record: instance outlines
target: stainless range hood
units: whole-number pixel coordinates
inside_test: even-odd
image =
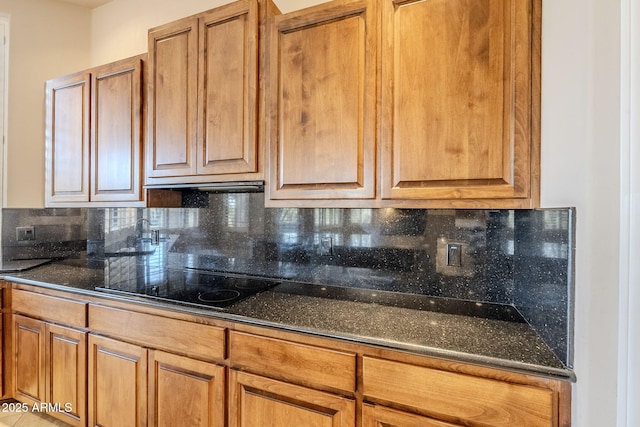
[[[182,207],[190,207],[197,208],[208,207],[209,201],[209,194],[216,193],[253,193],[264,192],[264,181],[240,181],[236,182],[212,183],[170,184],[148,185],[144,186],[147,194],[147,207],[169,208]]]
[[[155,189],[166,190],[189,191],[214,192],[259,192],[264,191],[264,181],[239,181],[237,182],[203,183],[151,185],[145,185],[144,188],[150,190]]]

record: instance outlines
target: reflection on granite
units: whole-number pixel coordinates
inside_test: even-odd
[[[484,314],[447,312],[446,307],[424,309],[424,296],[405,294],[396,295],[397,299],[379,298],[377,290],[353,289],[357,296],[327,295],[302,290],[316,285],[298,285],[287,283],[249,297],[222,310],[160,301],[126,293],[111,294],[95,291],[96,286],[106,286],[114,280],[127,280],[123,277],[113,277],[114,272],[105,265],[101,268],[93,261],[87,266],[74,262],[59,261],[29,271],[7,275],[6,279],[17,282],[45,286],[76,293],[109,299],[122,300],[223,319],[281,328],[293,331],[346,340],[472,363],[575,381],[575,376],[556,356],[527,323],[518,318],[518,313],[503,313],[501,321],[494,314],[484,310]],[[153,274],[139,276],[131,285],[136,287],[148,280],[155,280]],[[154,271],[154,266],[143,263],[137,267]],[[407,305],[407,300],[416,299]],[[350,292],[346,287],[341,289]]]
[[[86,249],[87,232],[86,224],[87,220],[87,210],[74,208],[70,209],[57,208],[53,209],[13,209],[5,208],[2,212],[2,257],[4,261],[20,259],[59,258],[74,256]],[[16,227],[33,226],[36,240],[32,241],[17,241]]]
[[[575,226],[575,209],[543,210],[516,212],[515,222],[516,240],[514,259],[514,304],[536,331],[568,366],[572,368],[573,358],[573,294],[574,290],[573,279],[575,248],[575,240],[573,230]]]
[[[523,370],[527,367],[531,371],[552,375],[570,376],[564,365],[532,329],[526,323],[504,321],[428,311],[417,311],[407,308],[352,301],[333,300],[328,303],[326,299],[275,291],[268,291],[247,299],[229,308],[227,313],[258,319],[262,322],[288,328],[401,349],[454,358],[487,363]]]
[[[126,208],[56,209],[32,210],[4,209],[3,259],[36,257],[65,258],[71,262],[101,262],[105,283],[127,280],[137,280],[155,269],[188,267],[277,278],[308,284],[403,293],[509,306],[517,310],[568,368],[573,364],[572,296],[573,292],[573,258],[575,235],[575,210],[569,209],[515,210],[334,209],[265,208],[263,193],[203,193],[199,195],[202,208],[160,209]],[[162,236],[171,236],[147,255],[137,252],[127,255],[134,242],[147,240],[154,229]],[[36,225],[36,235],[46,237],[45,242],[15,242],[15,228],[19,225]],[[462,248],[462,266],[446,266],[447,244],[455,244]]]

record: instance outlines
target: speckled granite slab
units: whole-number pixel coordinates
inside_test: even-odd
[[[527,323],[522,321],[495,320],[490,317],[462,315],[383,304],[370,301],[357,301],[291,293],[291,287],[284,286],[252,296],[222,311],[151,301],[144,303],[221,318],[380,346],[466,362],[571,380],[575,379],[573,372],[565,366]],[[94,291],[94,287],[105,283],[104,269],[87,268],[53,263],[29,271],[4,276],[9,280],[81,293],[140,302],[141,298],[128,298],[124,296],[113,296]]]

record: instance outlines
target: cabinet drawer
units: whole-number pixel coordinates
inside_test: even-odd
[[[12,310],[15,312],[53,322],[81,328],[87,327],[87,303],[68,299],[49,296],[21,290],[13,290],[11,295],[12,297]]]
[[[217,327],[159,316],[148,314],[94,305],[89,305],[89,326],[92,332],[104,334],[115,337],[141,345],[208,360],[220,360],[225,358],[225,329]]]
[[[305,385],[328,387],[351,392],[355,391],[356,383],[356,355],[324,348],[295,343],[267,337],[232,331],[229,337],[229,356],[233,367],[243,368],[267,376],[272,376]]]
[[[363,361],[363,387],[365,399],[374,399],[413,407],[434,416],[460,420],[464,423],[476,423],[480,425],[503,426],[557,426],[557,407],[553,391],[545,389],[439,370],[397,362],[373,358],[364,356]]]

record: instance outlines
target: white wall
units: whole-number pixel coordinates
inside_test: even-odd
[[[90,11],[67,3],[49,0],[0,0],[0,12],[10,15],[10,54],[7,157],[5,164],[6,188],[4,194],[6,207],[42,207],[44,202],[44,94],[45,80],[89,67],[90,35],[89,19]]]
[[[231,0],[196,0],[186,1],[164,0],[114,0],[93,11],[91,20],[92,28],[92,65],[98,65],[142,53],[147,51],[147,33],[148,29],[174,20],[192,15],[231,2]],[[273,2],[283,13],[324,2],[327,0],[277,0]]]
[[[620,0],[545,0],[543,6],[543,78],[542,139],[542,206],[558,206],[571,205],[577,207],[576,289],[576,351],[575,370],[579,381],[574,388],[574,426],[615,426],[617,421],[618,304],[620,236],[618,232],[620,221]]]

